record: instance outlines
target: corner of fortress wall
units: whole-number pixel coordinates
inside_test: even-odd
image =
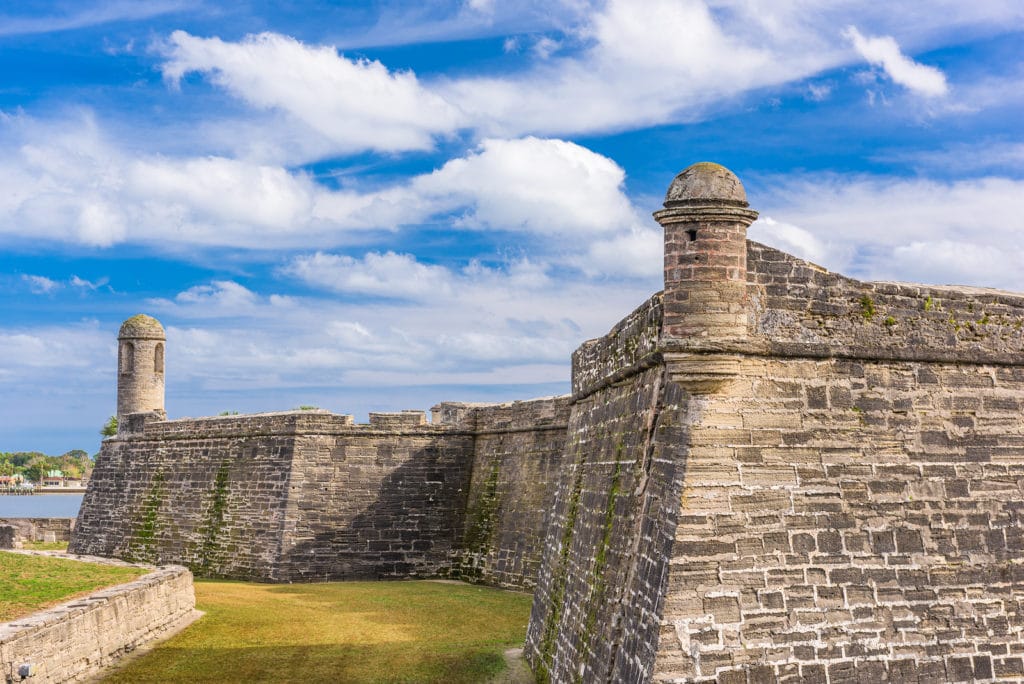
[[[855,281],[739,236],[746,200],[726,170],[710,166],[677,176],[657,217],[666,228],[665,290],[602,338],[583,345],[574,358],[574,397],[564,474],[556,492],[527,638],[526,654],[541,681],[745,682],[750,681],[963,681],[1024,677],[1024,581],[1021,512],[1024,508],[1024,296],[991,290]]]
[[[348,416],[308,412],[169,421],[154,413],[127,415],[125,432],[104,443],[71,545],[72,551],[187,564],[199,575],[255,578],[271,581],[442,575],[535,591],[525,653],[541,682],[951,681],[1024,678],[1024,295],[974,288],[859,282],[744,238],[753,217],[738,179],[721,166],[699,163],[676,177],[656,218],[666,230],[665,287],[601,338],[584,343],[573,356],[572,396],[491,406],[450,403],[435,406],[433,423],[417,412],[373,415],[369,425],[355,425]]]
[[[942,682],[1024,677],[1024,486],[1024,295],[977,288],[858,282],[760,244],[746,242],[745,334],[732,339],[675,338],[654,328],[665,314],[658,294],[603,338],[583,345],[574,358],[574,392],[565,470],[556,492],[527,638],[526,655],[542,681],[859,681]],[[723,355],[732,378],[711,388],[700,378],[700,362],[716,365]]]

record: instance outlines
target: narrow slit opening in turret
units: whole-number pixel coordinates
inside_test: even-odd
[[[697,237],[697,230],[695,229],[690,229],[686,231],[688,238],[690,242],[696,241]]]

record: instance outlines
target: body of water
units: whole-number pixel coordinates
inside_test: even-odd
[[[18,518],[77,517],[84,494],[58,494],[12,495],[0,495],[0,518]]]

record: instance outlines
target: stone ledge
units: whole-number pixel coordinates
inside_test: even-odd
[[[8,682],[55,682],[80,681],[92,678],[126,654],[145,644],[172,636],[202,615],[196,609],[191,573],[182,566],[164,566],[128,583],[111,587],[7,623],[0,624],[0,675]],[[101,564],[152,567],[90,556],[36,553]],[[22,669],[31,671],[27,677],[21,674]],[[29,555],[33,552],[14,552]]]

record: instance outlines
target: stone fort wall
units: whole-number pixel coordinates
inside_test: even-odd
[[[323,412],[300,412],[163,421],[152,419],[129,421],[132,430],[105,441],[79,515],[71,552],[155,563],[183,563],[199,576],[278,581],[391,578],[447,575],[518,588],[532,587],[539,559],[548,494],[558,470],[564,443],[567,398],[482,407],[445,403],[436,408],[436,423],[427,423],[423,411],[371,415],[369,424],[354,424],[351,417]]]
[[[1024,534],[1021,530],[1024,485],[1024,297],[993,291],[854,281],[752,242],[748,254],[750,308],[748,345],[733,348],[744,355],[740,377],[723,391],[691,399],[694,424],[689,437],[685,484],[670,568],[655,679],[663,681],[743,681],[746,676],[795,681],[972,681],[1021,676],[1024,647]]]
[[[441,404],[428,424],[421,413],[375,414],[368,426],[328,413],[295,413],[163,422],[159,408],[127,416],[125,433],[105,442],[71,545],[73,551],[186,564],[198,574],[282,581],[368,577],[453,576],[505,587],[535,588],[525,653],[540,681],[683,682],[1024,681],[1024,532],[1024,295],[979,289],[859,282],[746,239],[746,228],[755,218],[737,178],[717,164],[697,164],[676,177],[656,218],[665,228],[665,287],[602,338],[584,343],[573,356],[572,396],[495,406]]]
[[[769,682],[943,682],[1024,679],[1024,296],[988,290],[857,282],[756,243],[747,243],[748,336],[731,342],[671,338],[665,331],[659,296],[626,319],[605,338],[585,344],[575,356],[576,379],[567,468],[558,487],[525,649],[542,681]],[[722,354],[739,358],[732,380],[715,389],[687,390],[694,367],[672,362],[683,351],[713,363]]]
[[[681,389],[669,381],[655,348],[662,325],[662,299],[658,294],[634,312],[603,339],[585,344],[574,356],[574,395],[565,468],[555,496],[527,637],[526,652],[540,681],[644,681],[649,675],[658,643],[662,585],[674,534],[685,453],[679,450],[688,429]]]

